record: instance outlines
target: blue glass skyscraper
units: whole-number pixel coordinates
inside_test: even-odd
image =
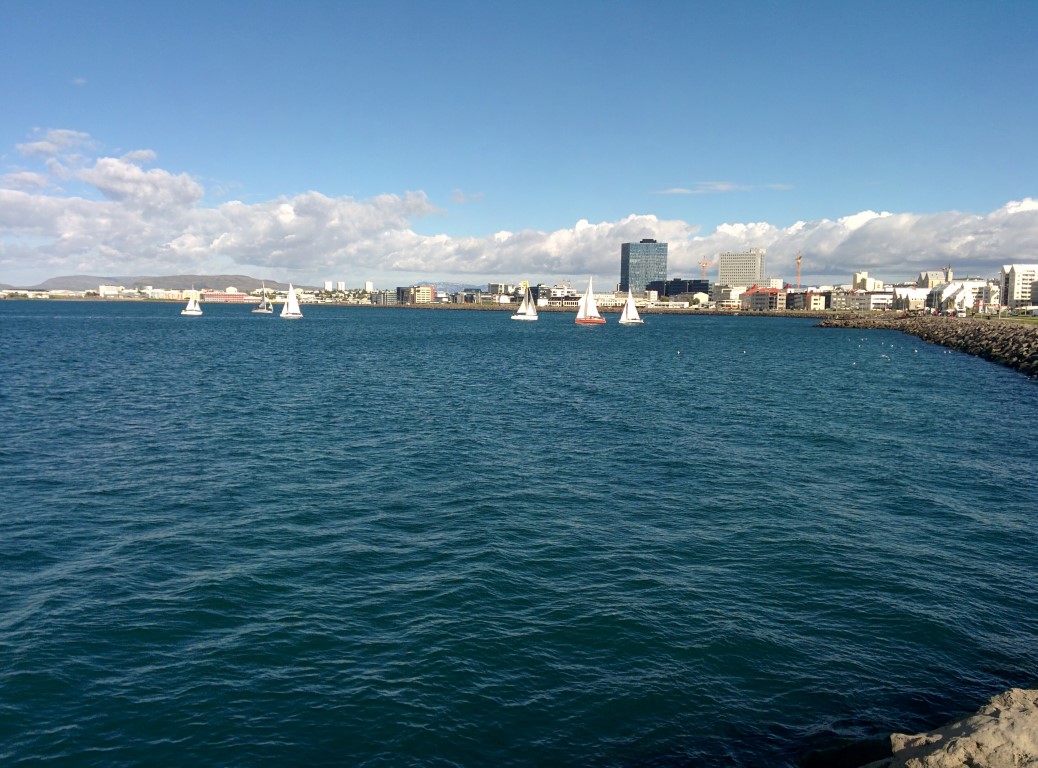
[[[657,281],[667,281],[667,271],[668,243],[660,243],[653,239],[644,239],[637,243],[623,243],[621,247],[620,291],[645,292],[647,284]]]

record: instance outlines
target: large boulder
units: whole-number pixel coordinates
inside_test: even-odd
[[[866,768],[1038,768],[1038,689],[1024,689],[1014,688],[994,697],[976,713],[931,732],[912,735],[895,733],[890,736],[893,757],[869,764]]]

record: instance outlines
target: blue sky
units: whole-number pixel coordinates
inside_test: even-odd
[[[699,263],[729,248],[766,247],[769,274],[794,280],[794,254],[803,252],[805,280],[846,282],[859,269],[891,282],[951,263],[957,274],[994,275],[1002,263],[1038,261],[1038,98],[1038,2],[527,2],[187,2],[167,4],[3,0],[0,48],[0,283],[29,284],[60,274],[122,275],[225,271],[315,284],[330,279],[388,287],[419,281],[582,281],[592,273],[601,286],[618,281],[620,243],[651,236],[671,243],[671,276],[699,276]]]

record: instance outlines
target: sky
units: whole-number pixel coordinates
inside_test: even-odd
[[[892,283],[951,265],[957,276],[994,277],[1002,264],[1038,261],[1038,2],[1028,0],[914,0],[689,2],[685,0],[477,1],[218,0],[147,3],[106,0],[0,0],[0,283],[26,287],[60,275],[234,274],[313,285],[329,280],[386,288],[428,282],[517,282],[616,285],[622,243],[648,238],[669,242],[669,277],[715,278],[717,253],[765,247],[768,275],[796,283],[796,253],[802,256],[802,284],[846,283],[858,271]]]

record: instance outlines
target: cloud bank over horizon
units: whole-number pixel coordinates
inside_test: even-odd
[[[1024,197],[985,214],[950,211],[925,214],[861,211],[833,220],[798,221],[786,227],[766,222],[724,222],[705,234],[698,224],[641,213],[595,224],[586,220],[549,232],[529,229],[466,237],[419,234],[414,224],[443,212],[422,190],[382,194],[371,198],[329,197],[316,191],[255,203],[232,201],[207,206],[204,186],[192,176],[156,167],[157,153],[146,149],[107,155],[90,135],[69,129],[41,132],[17,148],[17,157],[4,155],[7,167],[0,171],[0,282],[26,285],[65,274],[157,274],[247,272],[311,283],[340,278],[358,285],[368,278],[399,276],[399,283],[452,280],[475,283],[488,279],[552,281],[589,275],[614,280],[618,277],[620,244],[649,237],[669,243],[669,275],[699,277],[701,261],[713,261],[721,251],[766,248],[769,275],[794,281],[796,253],[803,253],[803,283],[848,282],[853,272],[864,270],[888,283],[913,278],[918,272],[951,265],[957,275],[994,276],[1002,264],[1038,261],[1038,200]],[[699,194],[726,187],[723,182],[703,182],[694,192],[671,190],[667,193]]]

